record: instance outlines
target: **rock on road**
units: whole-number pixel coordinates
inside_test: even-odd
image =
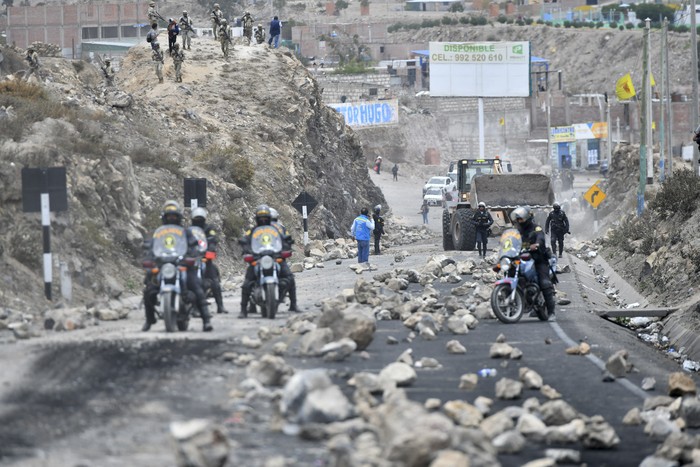
[[[176,465],[173,437],[187,430],[171,423],[204,418],[219,427],[219,448],[228,451],[227,465],[338,465],[361,454],[387,466],[386,458],[395,459],[392,465],[427,465],[438,457],[445,463],[435,465],[462,465],[460,456],[470,457],[471,465],[520,465],[557,454],[571,456],[578,465],[640,465],[680,424],[651,417],[652,410],[675,419],[680,401],[666,397],[669,374],[679,371],[678,365],[636,338],[634,333],[589,313],[604,294],[588,263],[568,252],[562,262],[573,272],[561,275],[558,290],[571,304],[558,306],[556,323],[544,323],[529,317],[514,325],[505,325],[485,315],[489,291],[489,264],[480,263],[475,252],[447,252],[457,265],[474,265],[457,283],[447,282],[447,276],[422,283],[387,277],[396,269],[420,271],[423,278],[428,258],[443,255],[439,236],[440,209],[431,209],[430,227],[435,230],[435,239],[385,250],[384,255],[369,257],[376,270],[355,274],[348,266],[355,260],[331,261],[297,275],[299,303],[306,313],[290,316],[283,305],[279,318],[237,320],[236,313],[214,316],[215,332],[205,334],[196,319],[187,333],[165,334],[160,322],[148,333],[140,333],[141,311],[132,311],[126,319],[70,333],[54,333],[40,338],[0,344],[0,462],[6,466],[132,465],[132,466]],[[332,307],[326,299],[362,293],[381,298],[374,309],[382,318],[392,317],[402,305],[420,299],[434,311],[413,324],[413,330],[397,319],[376,320],[373,337],[367,348],[358,348],[356,335],[349,344],[319,330],[319,317]],[[421,180],[402,177],[392,183],[390,172],[372,176],[392,207],[394,218],[413,225],[422,223],[419,213]],[[326,369],[330,378],[298,413],[289,408],[280,416],[280,400],[289,400],[292,373],[308,383],[306,369]],[[469,440],[457,444],[426,432],[412,433],[413,426],[399,423],[401,412],[415,414],[416,432],[424,419]],[[602,365],[619,350],[626,350],[632,368],[624,377],[604,383]],[[402,403],[397,389],[355,391],[375,376],[398,379],[409,400]],[[647,410],[651,436],[642,425],[623,424],[622,420],[633,407]],[[300,345],[338,341],[324,358],[299,352]],[[309,413],[342,419],[357,413],[349,422],[300,424]],[[472,328],[441,320],[452,310],[454,316],[479,315]],[[229,291],[224,300],[230,311],[238,310],[239,291]],[[586,342],[591,355],[567,355],[567,348]],[[657,383],[652,391],[642,391],[642,379],[653,377]],[[472,378],[481,369],[496,369],[496,376]],[[463,296],[452,296],[452,289],[471,283]],[[362,290],[349,291],[360,277],[365,281]],[[393,254],[404,250],[409,253],[400,263]],[[506,358],[492,358],[491,355],[501,350]],[[216,443],[205,444],[212,455]],[[427,405],[433,412],[409,404]],[[617,444],[611,435],[611,428],[619,439]]]

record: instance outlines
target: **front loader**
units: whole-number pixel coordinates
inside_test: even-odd
[[[527,205],[534,209],[550,207],[554,201],[554,195],[549,177],[541,174],[524,174],[504,173],[482,170],[480,175],[474,171],[480,167],[485,169],[490,160],[477,160],[463,159],[457,163],[457,199],[452,201],[443,211],[442,220],[444,250],[474,250],[476,245],[476,226],[472,221],[478,202],[484,202],[494,218],[492,229],[499,233],[511,224],[509,216],[515,207]]]

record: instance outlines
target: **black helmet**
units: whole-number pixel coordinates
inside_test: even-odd
[[[553,208],[555,211],[559,211],[561,208],[560,204],[558,202],[554,202],[556,203],[553,203]]]
[[[164,224],[173,224],[180,225],[182,221],[183,216],[178,202],[173,200],[167,200],[163,206],[161,215],[161,219]]]
[[[270,225],[271,221],[271,215],[272,217],[270,206],[263,204],[256,207],[255,212],[255,221],[257,226],[266,225]]]

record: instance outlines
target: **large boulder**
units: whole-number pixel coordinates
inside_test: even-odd
[[[170,431],[176,447],[176,466],[181,467],[220,467],[226,463],[230,449],[229,442],[224,429],[205,419],[194,419],[189,421],[179,422],[171,422]]]
[[[293,422],[302,424],[307,423],[328,423],[346,419],[354,415],[354,408],[338,387],[333,384],[326,371],[322,369],[313,369],[298,372],[290,378],[283,390],[280,406],[281,413],[288,419]]]
[[[339,340],[346,337],[355,341],[357,345],[357,350],[364,350],[372,341],[376,327],[376,321],[370,308],[357,303],[354,303],[344,309],[336,307],[325,310],[321,315],[317,324],[319,328],[328,328],[332,330],[334,340]]]
[[[287,365],[282,357],[266,354],[259,360],[251,362],[246,369],[246,373],[249,378],[254,378],[264,385],[269,386],[280,386],[284,384],[288,376],[293,373],[293,369]]]

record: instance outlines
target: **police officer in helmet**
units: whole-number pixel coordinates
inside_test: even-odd
[[[150,330],[151,326],[156,323],[155,306],[157,302],[160,285],[157,281],[157,277],[149,271],[144,281],[145,287],[143,294],[146,320],[142,328],[144,332]],[[198,278],[193,266],[188,268],[187,275],[186,288],[194,293],[196,299],[196,303],[203,321],[203,331],[208,332],[213,330],[210,320],[207,301],[201,286],[201,282]],[[162,225],[182,225],[183,217],[178,201],[169,200],[164,204],[161,215]],[[188,244],[191,249],[195,248],[197,243],[196,239],[187,230],[187,238]],[[149,255],[153,254],[150,243],[148,248]]]
[[[545,234],[549,234],[551,225],[551,234],[550,238],[551,244],[552,254],[556,254],[557,250],[557,241],[559,245],[558,255],[561,259],[564,248],[564,238],[565,234],[570,234],[569,229],[569,221],[564,210],[562,210],[559,203],[555,202],[553,205],[553,210],[548,215],[545,225]]]
[[[550,321],[555,319],[555,296],[554,286],[549,276],[550,269],[546,247],[545,235],[541,227],[533,221],[533,215],[529,207],[525,206],[520,206],[513,210],[510,215],[510,219],[521,235],[523,244],[523,248],[529,249],[537,271],[540,288],[544,297]]]
[[[299,312],[297,305],[296,285],[294,276],[285,258],[280,265],[280,278],[285,284],[285,291],[288,291],[290,300],[289,312]],[[277,228],[283,236],[283,246],[284,250],[291,251],[294,241],[283,224],[279,220],[279,214],[277,210],[273,208],[270,208],[271,216],[271,224]],[[280,297],[284,297],[284,292],[280,291]]]
[[[494,221],[491,215],[488,211],[484,202],[479,202],[477,211],[474,213],[473,220],[476,227],[476,243],[480,258],[486,256],[489,230]]]
[[[201,207],[197,207],[191,211],[192,225],[201,228],[204,232],[207,238],[207,251],[205,255],[206,262],[205,273],[204,277],[210,281],[212,293],[216,302],[218,314],[228,313],[223,304],[220,282],[220,275],[218,267],[213,263],[216,258],[217,246],[218,242],[217,233],[213,226],[206,223],[207,215],[207,210]]]
[[[242,287],[241,308],[239,318],[246,318],[248,313],[248,305],[250,297],[256,278],[254,266],[249,265],[247,269]],[[267,225],[271,225],[271,210],[268,205],[262,204],[257,207],[254,214],[256,227]],[[249,229],[239,241],[243,249],[243,254],[252,253],[251,246],[251,238],[253,229]]]

